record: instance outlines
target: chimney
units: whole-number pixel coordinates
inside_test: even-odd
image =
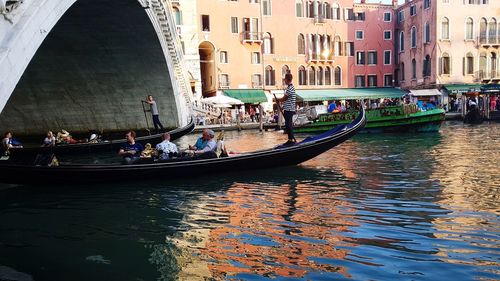
[[[393,3],[392,4],[395,9],[398,5],[398,0],[392,0]]]

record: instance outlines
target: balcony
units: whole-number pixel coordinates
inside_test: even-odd
[[[495,35],[491,36],[488,36],[484,34],[478,37],[478,39],[479,45],[486,48],[490,46],[495,47],[499,47],[500,45],[500,36]]]
[[[241,36],[241,42],[244,43],[250,43],[250,44],[254,43],[258,43],[258,44],[262,43],[262,33],[260,32],[251,32],[245,31],[240,34]]]
[[[484,70],[479,70],[474,73],[474,77],[476,81],[493,80],[499,80],[500,78],[500,71],[496,70],[492,70],[488,71]]]
[[[317,24],[322,24],[326,23],[326,18],[322,15],[318,15],[314,16],[314,23]]]

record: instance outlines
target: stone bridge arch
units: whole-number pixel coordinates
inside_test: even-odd
[[[188,118],[187,103],[180,92],[168,63],[168,54],[164,54],[162,35],[152,24],[150,8],[144,7],[135,0],[50,0],[25,0],[19,9],[6,16],[10,21],[0,19],[0,52],[0,110],[0,129],[17,131],[25,133],[41,133],[47,130],[65,129],[73,131],[138,129],[147,126],[141,102],[149,93],[157,100],[160,112],[160,118],[164,125],[173,127],[185,124]]]

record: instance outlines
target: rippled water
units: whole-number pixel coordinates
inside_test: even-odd
[[[36,280],[200,280],[208,279],[247,280],[269,279],[286,280],[500,280],[499,258],[500,123],[466,127],[460,123],[446,123],[438,134],[401,134],[359,135],[338,147],[300,166],[262,171],[244,172],[197,178],[193,170],[193,179],[86,186],[75,186],[76,179],[54,184],[52,188],[1,186],[0,195],[0,280],[24,273]],[[227,132],[228,146],[237,152],[272,146],[285,140],[285,136],[274,132],[247,132]],[[192,142],[197,136],[190,136],[180,141],[183,145]]]

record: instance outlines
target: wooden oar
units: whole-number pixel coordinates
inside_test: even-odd
[[[149,128],[149,124],[147,116],[146,111],[144,104],[145,103],[147,102],[141,100],[142,108],[143,106],[143,111],[145,116],[147,128],[146,129],[149,135],[151,135],[150,129]]]

